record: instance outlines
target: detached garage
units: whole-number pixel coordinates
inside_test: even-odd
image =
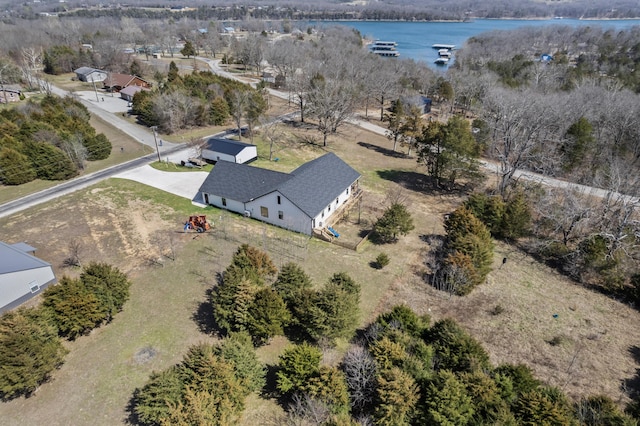
[[[247,144],[233,140],[218,138],[210,138],[202,151],[202,158],[211,162],[226,161],[239,164],[244,164],[249,163],[257,159],[257,147],[251,144]]]
[[[50,264],[30,254],[36,249],[24,243],[10,245],[0,241],[0,314],[20,305],[39,293],[48,286],[56,282],[56,279]]]

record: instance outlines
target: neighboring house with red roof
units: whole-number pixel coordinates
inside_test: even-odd
[[[133,75],[122,74],[116,73],[110,73],[107,77],[103,82],[103,87],[107,90],[115,92],[119,92],[123,89],[130,86],[137,86],[149,89],[152,85],[150,83],[140,77]]]
[[[335,212],[359,193],[358,184],[360,174],[333,153],[329,153],[302,165],[290,173],[286,173],[225,161],[218,161],[198,191],[204,203],[235,212],[290,230],[310,235],[316,230],[327,226]]]

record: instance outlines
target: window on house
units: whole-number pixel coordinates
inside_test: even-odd
[[[331,210],[331,206],[329,205],[327,209],[328,212],[332,211]]]
[[[29,284],[31,293],[36,293],[39,289],[40,288],[36,281],[33,281]]]
[[[277,197],[277,204],[279,204],[280,206],[281,202],[281,197],[279,194]]]
[[[223,206],[227,206],[227,202],[226,198],[222,198],[222,204]]]
[[[261,215],[263,217],[269,218],[268,208],[263,206],[260,207]]]
[[[348,196],[349,192],[349,188],[346,189],[346,193]]]
[[[340,204],[339,203],[339,198],[336,198],[336,205]]]
[[[321,217],[324,218],[325,213],[323,209]]]
[[[283,220],[284,215],[283,212],[284,211],[278,211],[278,218],[281,220]]]

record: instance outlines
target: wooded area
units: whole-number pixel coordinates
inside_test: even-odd
[[[70,14],[78,16],[97,18],[107,16],[168,19],[177,14],[197,19],[236,20],[252,19],[261,20],[279,19],[298,20],[333,20],[356,19],[379,20],[462,20],[472,18],[536,18],[556,16],[578,18],[602,18],[617,19],[638,17],[640,10],[637,3],[631,0],[589,1],[540,2],[532,0],[509,1],[497,0],[474,2],[459,0],[443,2],[435,0],[388,0],[353,2],[338,0],[325,0],[311,3],[303,0],[284,1],[280,0],[242,2],[241,6],[234,0],[217,0],[212,2],[203,0],[167,1],[160,5],[154,0],[133,0],[123,4],[117,1],[67,0],[63,4],[42,2],[30,4],[27,8],[9,1],[0,2],[6,15],[34,19],[41,13]]]

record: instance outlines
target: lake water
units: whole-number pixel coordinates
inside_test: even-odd
[[[566,19],[536,20],[500,20],[478,19],[470,22],[398,22],[376,21],[347,21],[331,22],[332,25],[337,24],[348,26],[357,29],[364,36],[371,39],[394,41],[398,43],[397,49],[402,57],[426,62],[436,67],[433,63],[438,56],[437,51],[430,46],[434,44],[453,44],[458,48],[462,47],[467,39],[484,32],[496,30],[507,30],[529,26],[559,25],[580,26],[601,26],[606,29],[620,30],[636,25],[640,25],[640,19],[628,20],[588,20]],[[323,23],[329,25],[328,21]]]

